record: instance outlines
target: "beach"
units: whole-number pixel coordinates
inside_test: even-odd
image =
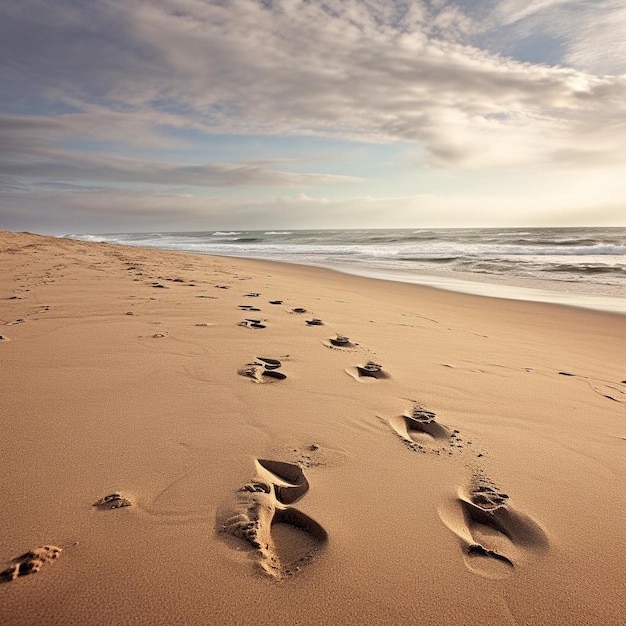
[[[597,624],[623,626],[626,616],[626,463],[626,315],[543,303],[491,298],[345,274],[323,268],[87,242],[0,231],[0,370],[2,374],[0,556],[0,624],[494,624]]]

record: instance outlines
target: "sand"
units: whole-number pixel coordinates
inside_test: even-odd
[[[0,624],[597,624],[623,626],[626,618],[626,316],[551,305],[485,298],[283,264],[156,251],[3,232],[0,236],[0,399],[0,572]]]

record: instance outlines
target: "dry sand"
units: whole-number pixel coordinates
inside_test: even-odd
[[[490,299],[355,277],[313,268],[97,244],[0,232],[0,365],[1,371],[0,514],[0,624],[583,624],[624,625],[626,614],[626,317],[551,305]],[[338,334],[349,337],[349,344],[332,345]],[[306,325],[315,317],[324,325]]]

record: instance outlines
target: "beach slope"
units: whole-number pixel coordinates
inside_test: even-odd
[[[626,613],[626,462],[626,316],[544,304],[492,299],[346,275],[316,268],[91,243],[0,231],[0,433],[0,624],[440,624],[598,624],[623,626]]]

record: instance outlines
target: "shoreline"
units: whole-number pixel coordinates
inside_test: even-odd
[[[436,270],[394,270],[371,267],[360,268],[357,264],[332,262],[323,263],[265,256],[241,256],[188,249],[184,250],[128,243],[114,245],[127,245],[148,250],[165,250],[223,258],[244,259],[281,263],[298,266],[323,268],[355,276],[421,285],[458,293],[464,293],[494,298],[559,304],[572,307],[626,314],[626,294],[623,287],[617,285],[548,279],[518,277],[484,272],[471,272]],[[85,241],[64,235],[60,237],[80,241]]]
[[[303,264],[290,261],[263,259],[253,259],[271,262],[318,267],[347,274],[366,278],[419,285],[456,293],[461,293],[491,298],[553,304],[626,315],[626,295],[618,294],[622,287],[606,285],[608,291],[603,294],[591,291],[567,290],[568,285],[580,287],[585,283],[561,281],[530,279],[518,277],[506,277],[493,274],[484,274],[465,272],[439,272],[417,273],[368,270],[360,271],[354,266]],[[251,258],[249,257],[228,257],[232,258]]]
[[[20,626],[34,623],[231,625],[426,624],[600,623],[621,626],[626,608],[626,539],[622,531],[626,389],[626,319],[623,315],[558,305],[483,297],[406,283],[360,277],[311,266],[0,232],[0,360],[3,376],[0,452],[0,572],[22,565],[25,573],[0,584],[0,623]],[[341,334],[350,342],[332,343]]]
[[[616,315],[626,315],[626,296],[622,297],[612,293],[572,292],[566,289],[567,285],[580,285],[584,283],[507,277],[484,273],[430,271],[426,274],[369,270],[361,271],[354,265],[304,263],[296,261],[262,257],[242,256],[190,250],[180,250],[131,244],[123,244],[108,242],[90,242],[63,235],[58,237],[64,239],[139,249],[149,251],[161,251],[176,254],[205,256],[210,258],[283,265],[294,268],[309,268],[371,280],[415,286],[437,291],[503,301],[543,304]],[[613,293],[622,287],[605,285]]]

